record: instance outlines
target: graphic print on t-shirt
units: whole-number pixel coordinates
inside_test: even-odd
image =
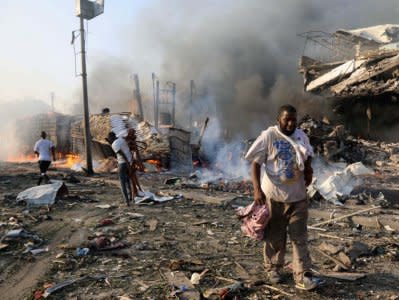
[[[284,140],[278,140],[273,142],[273,147],[276,152],[277,164],[277,173],[282,183],[291,183],[296,182],[300,174],[296,161],[296,156],[295,151],[292,146],[288,141]]]

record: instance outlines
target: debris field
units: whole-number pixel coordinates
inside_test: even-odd
[[[67,191],[57,195],[55,204],[35,207],[15,200],[20,192],[35,185],[38,167],[33,163],[1,163],[0,190],[1,207],[0,212],[0,289],[3,299],[262,299],[399,299],[399,259],[398,162],[394,157],[370,166],[375,174],[366,178],[361,186],[356,187],[349,196],[339,199],[341,206],[316,196],[312,197],[309,221],[309,245],[315,273],[323,280],[323,285],[313,292],[296,292],[290,270],[290,251],[286,261],[285,283],[271,286],[268,282],[263,268],[262,243],[243,236],[240,229],[241,225],[235,214],[235,208],[251,203],[251,185],[249,181],[216,179],[212,182],[195,181],[196,176],[168,171],[138,174],[146,191],[159,195],[126,208],[122,201],[117,174],[110,172],[87,177],[82,173],[60,168],[51,168],[50,179],[63,181]]]

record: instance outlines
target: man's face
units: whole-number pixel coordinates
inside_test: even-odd
[[[280,129],[285,135],[289,135],[293,134],[297,126],[297,113],[292,113],[285,111],[283,111],[279,117],[278,120],[279,125]]]

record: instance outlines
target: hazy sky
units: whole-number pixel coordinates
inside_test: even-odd
[[[151,72],[156,72],[164,82],[170,80],[178,82],[178,91],[185,95],[190,79],[196,80],[198,87],[207,88],[210,101],[217,101],[226,113],[225,119],[235,119],[236,112],[244,109],[254,114],[252,118],[260,118],[259,113],[267,109],[272,97],[280,99],[285,97],[282,92],[292,85],[284,83],[284,78],[297,80],[301,89],[301,75],[297,73],[297,63],[305,43],[296,34],[309,30],[323,30],[332,32],[339,28],[355,28],[386,23],[397,23],[399,12],[399,0],[278,0],[168,0],[105,0],[105,13],[89,22],[88,47],[89,98],[93,113],[112,101],[124,104],[111,109],[125,109],[127,100],[132,94],[131,73],[139,72],[144,91],[151,98]],[[81,96],[81,77],[75,77],[74,55],[71,43],[71,31],[79,28],[79,20],[74,14],[75,0],[0,0],[0,102],[1,111],[5,109],[5,103],[36,99],[50,103],[50,92],[56,92],[56,110],[61,112],[73,103],[79,103]]]
[[[75,77],[74,58],[73,49],[70,43],[72,30],[79,29],[79,20],[74,14],[75,0],[30,0],[26,1],[0,0],[0,36],[2,40],[0,48],[0,104],[10,101],[19,101],[25,99],[35,99],[50,100],[50,91],[54,91],[58,102],[70,102],[74,92],[81,86],[81,79]],[[124,27],[132,23],[138,11],[143,10],[146,5],[151,5],[151,1],[117,0],[105,0],[105,13],[89,22],[88,51],[88,67],[90,73],[91,60],[98,56],[119,56],[123,40],[121,36]]]

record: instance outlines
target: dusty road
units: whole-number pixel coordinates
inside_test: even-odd
[[[141,174],[140,178],[146,190],[172,195],[183,194],[182,198],[162,203],[126,207],[122,203],[116,174],[101,174],[90,178],[74,173],[80,183],[71,183],[69,170],[60,169],[51,171],[52,179],[66,179],[69,195],[60,200],[48,210],[44,208],[27,210],[25,206],[16,206],[15,199],[17,193],[36,184],[36,164],[30,163],[18,164],[0,163],[0,232],[3,237],[9,230],[21,228],[36,234],[44,240],[41,248],[48,248],[48,252],[35,255],[24,252],[30,239],[23,239],[1,242],[8,245],[0,250],[0,299],[35,299],[39,299],[44,289],[67,280],[76,279],[74,283],[50,294],[49,299],[177,299],[187,297],[194,299],[211,288],[222,287],[238,281],[245,285],[236,299],[396,299],[399,292],[399,240],[396,229],[384,223],[391,221],[395,224],[399,223],[399,215],[397,197],[398,185],[395,170],[387,168],[381,171],[381,175],[362,188],[372,196],[382,190],[386,191],[388,202],[383,209],[374,210],[352,218],[342,220],[319,230],[310,230],[311,255],[314,263],[314,268],[325,275],[331,275],[337,263],[327,256],[343,261],[347,273],[365,274],[363,278],[352,281],[323,276],[324,285],[313,292],[297,292],[293,287],[293,281],[290,272],[290,254],[287,258],[285,283],[272,288],[268,286],[262,266],[262,243],[242,236],[239,223],[234,214],[234,206],[248,202],[247,196],[240,191],[228,192],[163,184],[164,180],[176,176],[172,174]],[[334,210],[336,215],[351,213],[374,205],[372,197],[362,206],[350,202],[340,209],[322,201],[312,203],[310,225],[319,222]],[[101,236],[105,237],[108,245],[120,245],[113,250],[101,251],[93,250],[93,242]],[[200,273],[207,269],[199,284],[192,288],[184,278],[189,279],[194,272]],[[323,243],[343,249],[340,254],[329,254],[325,247],[319,245]],[[76,248],[91,248],[88,254],[79,257]],[[362,249],[353,246],[357,241],[362,243]],[[106,209],[97,206],[109,204]],[[344,253],[351,260],[345,261]]]

